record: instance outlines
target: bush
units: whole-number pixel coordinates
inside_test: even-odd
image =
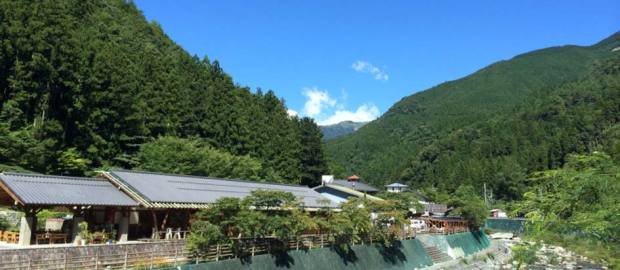
[[[9,230],[12,226],[11,225],[6,217],[0,216],[0,231],[5,231]]]
[[[522,264],[530,265],[536,263],[538,259],[535,253],[539,250],[540,246],[539,244],[532,245],[525,243],[525,244],[513,246],[512,249],[513,256],[513,260],[517,261],[516,270],[521,269]]]

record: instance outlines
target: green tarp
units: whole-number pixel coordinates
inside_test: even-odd
[[[348,253],[327,248],[304,251],[290,251],[282,256],[276,256],[269,254],[255,256],[247,259],[252,261],[244,261],[236,259],[192,265],[186,265],[181,267],[182,270],[218,270],[241,269],[263,270],[274,269],[301,270],[312,270],[327,269],[331,270],[376,269],[412,269],[432,265],[432,261],[419,241],[415,239],[400,241],[400,244],[393,248],[387,249],[382,246],[377,244],[369,245],[357,245],[352,247],[352,251]]]
[[[518,235],[522,235],[524,231],[525,219],[519,219],[497,218],[488,218],[485,227],[494,230],[504,232],[511,232]]]
[[[477,232],[453,234],[445,236],[447,241],[451,248],[459,248],[463,250],[465,256],[468,256],[482,250],[486,248],[491,244],[486,234],[480,231]]]
[[[418,239],[400,241],[392,248],[386,248],[378,244],[353,246],[350,252],[328,248],[307,250],[294,250],[278,255],[267,254],[241,259],[234,259],[197,264],[191,264],[168,269],[181,270],[224,270],[235,269],[258,270],[283,269],[290,270],[317,270],[321,269],[338,270],[345,270],[388,269],[397,270],[414,269],[432,265],[432,260]],[[445,239],[451,248],[462,249],[465,255],[470,255],[488,247],[490,243],[488,238],[484,233],[480,232],[460,233],[449,235],[436,235],[430,237],[440,237]]]

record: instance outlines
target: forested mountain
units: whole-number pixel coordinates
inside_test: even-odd
[[[356,131],[368,122],[362,122],[344,121],[339,123],[330,125],[319,126],[322,132],[324,140],[329,140],[338,137],[350,134]]]
[[[566,46],[550,48],[519,55],[510,60],[498,62],[459,80],[444,83],[430,89],[402,99],[380,118],[369,123],[353,134],[326,142],[328,157],[345,173],[355,173],[378,185],[391,181],[398,180],[415,185],[436,185],[452,191],[461,183],[469,183],[479,187],[485,182],[492,186],[496,196],[508,198],[520,193],[511,183],[517,185],[531,171],[557,167],[562,164],[567,153],[589,151],[601,145],[605,136],[619,136],[612,127],[618,120],[618,87],[613,68],[619,66],[617,55],[620,51],[614,49],[620,46],[620,34],[618,33],[592,46]]]
[[[615,159],[616,163],[620,165],[620,53],[612,59],[598,63],[589,74],[582,78],[553,89],[548,97],[529,97],[526,102],[510,113],[459,129],[423,147],[400,177],[402,181],[418,186],[433,186],[449,191],[463,184],[479,186],[485,183],[495,199],[510,200],[516,199],[525,191],[527,184],[526,180],[533,172],[561,168],[566,164],[569,154],[601,151],[611,154]]]
[[[319,177],[325,169],[319,128],[309,119],[289,118],[285,105],[272,91],[255,91],[236,85],[231,77],[224,72],[217,61],[190,55],[166,36],[156,22],[148,23],[133,3],[121,0],[99,1],[66,0],[31,1],[0,0],[0,163],[6,166],[16,166],[43,173],[57,173],[82,174],[94,168],[114,166],[128,168],[141,166],[137,157],[141,145],[159,137],[186,138],[206,151],[219,151],[218,155],[246,156],[258,162],[268,179],[291,183],[308,182],[308,174]],[[318,149],[303,149],[307,145],[318,145]],[[313,158],[304,157],[306,152],[313,152]]]

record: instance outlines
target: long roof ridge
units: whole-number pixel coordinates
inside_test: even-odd
[[[147,174],[167,176],[180,177],[184,177],[200,179],[227,181],[247,183],[261,184],[276,185],[293,187],[304,188],[310,188],[310,187],[302,185],[289,184],[283,183],[267,182],[263,182],[248,180],[238,179],[224,178],[220,178],[205,176],[190,175],[170,173],[156,172],[148,171],[134,170],[117,169],[107,171],[111,173],[118,172],[123,172],[134,173]]]
[[[16,172],[12,172],[8,171],[10,172],[4,172],[0,173],[0,177],[2,175],[25,176],[25,177],[42,178],[52,178],[68,180],[78,180],[91,181],[102,182],[106,182],[106,180],[104,179],[93,177],[87,177],[71,176],[53,175],[49,175],[37,173],[28,173]]]

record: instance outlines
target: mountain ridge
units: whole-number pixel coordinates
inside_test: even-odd
[[[412,159],[426,143],[445,135],[455,129],[480,121],[485,121],[498,114],[502,114],[515,108],[529,96],[534,95],[546,96],[545,92],[566,82],[584,76],[595,62],[610,56],[610,50],[620,42],[620,33],[615,33],[609,37],[591,46],[566,45],[541,49],[517,55],[509,59],[496,62],[462,78],[446,82],[403,98],[396,103],[379,118],[369,123],[356,133],[326,142],[328,157],[343,167],[347,173],[356,173],[379,184],[399,178],[402,171]]]

